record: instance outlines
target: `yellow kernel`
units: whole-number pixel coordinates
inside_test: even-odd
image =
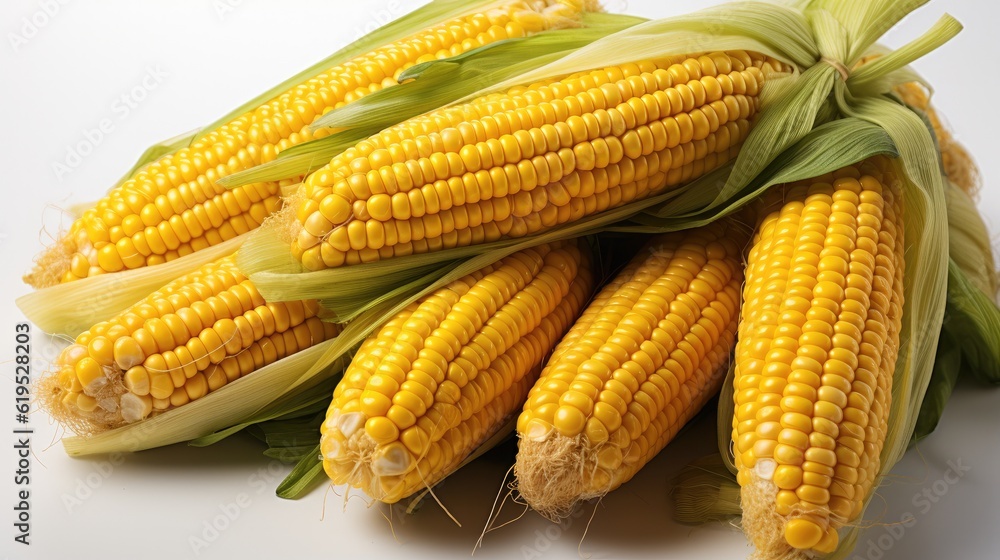
[[[786,542],[792,547],[797,549],[804,550],[810,549],[817,545],[824,536],[824,530],[816,523],[807,519],[797,518],[790,520],[786,523],[784,533]]]

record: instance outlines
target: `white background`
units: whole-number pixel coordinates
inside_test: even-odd
[[[12,45],[10,37],[41,9],[38,0],[9,0],[0,4],[0,69],[0,168],[4,179],[0,242],[3,295],[0,299],[0,429],[7,434],[13,425],[13,326],[23,318],[11,300],[29,290],[19,280],[32,258],[52,237],[40,227],[58,228],[61,207],[98,198],[148,145],[205,124],[359,36],[364,28],[417,7],[417,1],[230,0],[231,11],[224,0],[62,1],[58,12],[24,44]],[[358,496],[344,506],[341,489],[313,492],[300,501],[283,501],[272,490],[288,469],[263,457],[256,441],[239,437],[205,450],[178,446],[117,458],[69,459],[56,439],[60,433],[41,412],[30,419],[34,428],[30,548],[13,542],[14,456],[12,436],[0,436],[0,556],[21,559],[64,558],[180,558],[197,556],[190,540],[243,493],[239,515],[197,557],[403,558],[469,557],[514,452],[508,445],[452,477],[437,493],[463,526],[458,528],[433,502],[406,520],[393,513],[392,533],[383,508],[367,507]],[[856,556],[873,560],[921,558],[990,559],[1000,557],[1000,481],[994,469],[1000,461],[1000,393],[965,382],[957,389],[939,430],[900,463],[869,509],[870,532],[862,536]],[[582,544],[586,516],[558,531],[533,513],[488,536],[476,558],[744,558],[749,551],[739,530],[720,524],[691,528],[671,523],[666,481],[683,463],[714,450],[714,419],[702,417],[631,482],[604,499]],[[1000,161],[995,154],[1000,115],[996,107],[999,8],[989,0],[934,1],[890,33],[886,42],[895,47],[925,31],[946,9],[968,26],[960,37],[916,66],[938,88],[935,102],[981,165],[986,185],[981,204],[995,234],[1000,218]],[[102,119],[111,119],[114,129],[69,173],[58,178],[52,167]],[[612,1],[610,8],[655,18],[693,10],[713,2]],[[128,114],[115,101],[141,83],[150,68],[167,74]],[[950,460],[971,469],[952,486],[943,481]],[[53,352],[35,331],[36,372]],[[917,521],[912,528],[887,527],[909,512]],[[927,489],[937,501],[926,508],[918,496]]]

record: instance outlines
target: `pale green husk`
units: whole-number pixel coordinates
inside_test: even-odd
[[[47,333],[72,338],[101,321],[105,321],[128,308],[172,280],[196,270],[206,264],[234,253],[247,238],[248,233],[214,246],[162,264],[85,278],[40,289],[19,297],[16,304],[28,320]]]

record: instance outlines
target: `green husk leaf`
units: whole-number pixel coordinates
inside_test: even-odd
[[[204,437],[249,419],[290,392],[286,388],[323,354],[338,344],[339,337],[321,343],[266,366],[183,406],[126,426],[91,436],[73,436],[61,440],[68,455],[77,456],[104,453],[138,451]],[[313,372],[312,384],[304,386],[302,391],[337,373],[339,364],[335,358]]]
[[[276,496],[290,500],[298,498],[311,488],[324,473],[322,462],[318,459],[320,455],[320,447],[317,443],[310,452],[305,454],[298,462],[291,472],[279,485],[276,490]]]
[[[161,158],[189,145],[192,140],[197,136],[198,131],[191,131],[160,142],[151,146],[144,151],[132,167],[115,185],[112,189],[117,187],[129,179],[133,177],[136,173],[149,164]]]
[[[785,95],[783,102],[773,104],[763,110],[756,125],[741,149],[733,170],[724,189],[718,195],[713,205],[721,204],[743,188],[772,162],[775,157],[814,128],[821,106],[825,104],[837,72],[832,66],[821,64],[810,68],[803,73],[793,88]]]
[[[343,129],[331,135],[295,146],[284,151],[273,161],[221,178],[218,184],[230,188],[261,181],[276,181],[305,175],[323,166],[339,153],[358,142],[402,121],[445,105],[495,82],[543,65],[599,38],[645,20],[631,16],[597,13],[584,13],[582,20],[584,27],[547,31],[530,37],[500,41],[449,58],[421,63],[406,70],[399,78],[400,85],[383,89],[329,112],[310,126],[315,129],[325,127]]]
[[[814,31],[820,54],[829,62],[833,63],[847,59],[848,43],[847,33],[842,24],[830,12],[823,10],[812,10],[807,12],[807,16]]]
[[[972,284],[989,297],[995,301],[1000,287],[998,283],[997,268],[989,231],[972,197],[961,189],[948,182],[947,197],[949,228],[949,245],[951,257]]]
[[[949,319],[945,326],[962,349],[962,369],[981,382],[995,385],[1000,384],[1000,311],[995,302],[972,283],[953,259],[949,263],[948,305]]]
[[[702,524],[714,521],[725,521],[741,515],[740,496],[740,488],[733,474],[723,462],[719,454],[712,454],[695,460],[686,466],[672,479],[669,495],[674,503],[673,520],[686,524]]]
[[[447,263],[440,266],[433,265],[427,268],[427,272],[423,274],[424,266],[407,272],[417,272],[417,276],[410,281],[380,296],[372,297],[365,292],[369,291],[367,286],[361,287],[362,293],[351,297],[347,295],[319,300],[321,305],[330,312],[340,323],[352,320],[362,313],[377,306],[383,302],[388,301],[420,289],[428,285],[438,278],[448,270],[453,267],[455,263]],[[409,274],[401,274],[400,277],[409,277]]]
[[[813,0],[807,3],[806,11],[825,10],[835,17],[843,26],[850,41],[840,60],[850,66],[880,38],[908,14],[927,3],[927,0]]]
[[[217,180],[217,184],[230,189],[258,182],[270,182],[301,177],[324,166],[338,154],[362,140],[379,131],[375,129],[360,128],[342,131],[325,137],[300,144],[280,153],[276,159],[223,177]]]
[[[325,413],[329,406],[331,399],[331,395],[326,395],[324,399],[308,414],[291,419],[277,419],[264,422],[253,427],[249,432],[256,437],[263,440],[270,448],[276,449],[280,448],[299,447],[307,444],[311,445],[318,442],[320,438],[320,427],[325,417]]]
[[[847,81],[848,88],[856,95],[869,95],[887,92],[891,87],[891,82],[885,81],[888,76],[941,46],[955,36],[962,30],[962,26],[955,18],[946,14],[929,30],[918,39],[900,48],[863,65],[854,72]]]
[[[717,444],[719,452],[718,457],[728,472],[735,478],[738,469],[735,464],[731,428],[735,412],[734,388],[735,370],[735,361],[731,362],[717,401]],[[723,429],[722,426],[728,426],[729,430]]]
[[[329,112],[314,123],[311,127],[351,128],[362,127],[382,129],[395,124],[401,120],[432,110],[508,77],[537,67],[581,47],[610,34],[645,21],[641,18],[614,14],[584,13],[582,28],[549,31],[525,38],[510,39],[490,44],[450,58],[418,64],[404,71],[399,78],[400,86],[386,89]],[[400,118],[396,116],[401,109],[409,113]]]
[[[949,229],[949,252],[951,256],[949,265],[948,300],[930,385],[921,405],[911,445],[926,437],[935,429],[960,375],[971,375],[981,382],[995,384],[1000,382],[1000,313],[994,300],[987,294],[996,294],[996,272],[989,234],[974,203],[968,194],[946,181]]]
[[[15,303],[28,319],[45,332],[72,338],[99,322],[111,318],[178,277],[194,271],[203,265],[234,253],[250,234],[245,234],[214,246],[159,265],[93,276],[36,290],[18,298]]]
[[[241,422],[204,436],[189,441],[188,445],[199,447],[212,445],[230,436],[251,426],[261,424],[272,424],[282,419],[293,418],[305,415],[311,415],[323,410],[328,403],[334,387],[340,376],[334,376],[328,381],[317,385],[311,389],[274,403]],[[271,430],[265,430],[266,435]]]
[[[939,340],[931,380],[920,407],[915,428],[910,443],[912,445],[922,440],[935,430],[943,413],[945,407],[959,378],[962,367],[962,355],[961,348],[948,326],[948,322],[952,319],[946,311],[944,329]]]
[[[857,119],[847,118],[829,122],[818,127],[772,161],[747,187],[729,197],[725,204],[717,206],[714,201],[720,198],[720,192],[727,187],[724,176],[711,176],[696,189],[688,189],[674,201],[652,207],[638,219],[645,225],[659,228],[663,231],[674,231],[704,225],[734,212],[761,195],[771,186],[803,180],[828,173],[875,155],[898,156],[889,136],[879,127]]]
[[[296,85],[325,70],[357,56],[416,33],[425,28],[445,20],[487,9],[501,2],[497,0],[433,0],[427,4],[365,35],[274,87],[252,99],[205,127],[200,134],[214,130],[272,99]]]

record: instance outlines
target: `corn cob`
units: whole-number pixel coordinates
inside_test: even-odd
[[[336,389],[322,429],[322,457],[325,470],[335,483],[356,486],[380,501],[393,503],[440,480],[512,417],[537,377],[541,362],[575,318],[592,291],[593,280],[588,249],[573,242],[538,246],[515,254],[463,278],[409,306],[364,343]]]
[[[878,472],[890,406],[892,379],[898,350],[903,300],[903,227],[900,183],[886,158],[878,157],[826,176],[780,188],[770,194],[780,208],[766,215],[759,225],[747,265],[747,278],[736,356],[733,433],[744,517],[742,526],[762,558],[797,557],[809,550],[825,554],[837,548],[839,528],[859,517]]]
[[[553,520],[569,515],[579,501],[602,496],[630,479],[669,442],[720,388],[735,340],[742,275],[740,234],[729,224],[717,222],[703,228],[664,235],[653,240],[598,295],[554,351],[529,396],[518,421],[519,448],[515,469],[519,492],[534,509]]]
[[[489,43],[576,23],[585,2],[574,0],[504,1],[486,12],[454,18],[333,67],[307,79],[256,108],[196,138],[189,146],[156,160],[116,188],[73,223],[67,236],[51,251],[40,258],[34,271],[25,277],[25,282],[37,287],[166,262],[235,237],[254,228],[281,206],[281,186],[298,182],[294,180],[251,184],[228,190],[216,184],[217,179],[275,159],[280,152],[298,144],[328,135],[329,129],[310,129],[309,124],[330,110],[397,83],[400,73],[414,64],[453,56]]]
[[[235,266],[235,257],[226,257],[174,281],[112,319],[97,324],[81,334],[61,353],[56,362],[58,369],[43,396],[53,416],[85,433],[121,426],[185,404],[284,357],[335,336],[340,328],[317,317],[317,301],[267,303]]]
[[[647,61],[583,73],[557,81],[516,88],[401,123],[352,147],[306,178],[303,199],[296,211],[298,231],[291,250],[307,269],[314,270],[513,237],[524,236],[641,198],[689,180],[731,159],[751,128],[761,85],[771,71],[786,70],[780,62],[755,53],[738,51]]]

